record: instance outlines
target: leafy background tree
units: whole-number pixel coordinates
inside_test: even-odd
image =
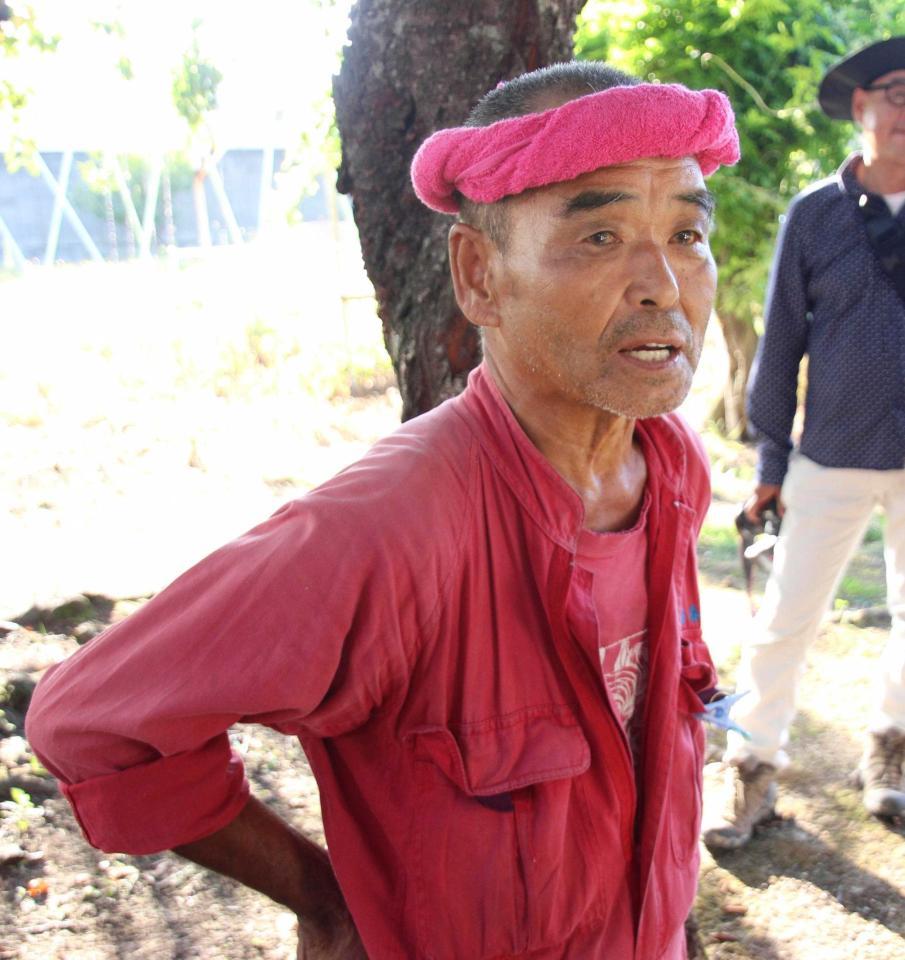
[[[0,64],[18,56],[25,47],[30,47],[42,52],[53,52],[59,43],[59,37],[44,32],[40,26],[33,10],[29,7],[24,9],[6,0],[0,0]],[[0,135],[0,142],[6,142],[5,162],[8,169],[14,170],[23,165],[31,167],[31,157],[35,149],[34,143],[16,134],[16,126],[19,114],[28,101],[28,91],[20,88],[5,77],[0,76]]]
[[[736,112],[743,156],[737,167],[717,172],[710,183],[719,200],[718,223],[712,243],[721,274],[716,308],[730,356],[730,381],[713,419],[730,433],[740,434],[744,427],[743,394],[762,322],[764,294],[780,216],[797,191],[834,170],[854,144],[854,127],[827,119],[815,103],[819,80],[830,63],[861,45],[891,35],[904,27],[901,0],[857,0],[841,5],[818,0],[633,0],[622,2],[591,1],[582,13],[576,38],[576,56],[586,59],[605,59],[650,81],[679,82],[695,88],[714,86],[728,93]]]
[[[195,170],[192,183],[192,190],[199,245],[206,247],[211,246],[210,224],[205,189],[205,184],[215,152],[214,138],[208,120],[208,115],[218,107],[217,93],[224,74],[202,53],[199,36],[202,21],[196,20],[193,25],[193,37],[191,47],[184,53],[181,66],[174,76],[172,94],[174,105],[188,127],[190,138],[190,150]]]

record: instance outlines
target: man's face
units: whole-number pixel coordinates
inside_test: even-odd
[[[488,328],[484,346],[509,392],[552,404],[588,407],[631,418],[651,416],[675,409],[687,394],[699,356],[716,289],[716,271],[708,241],[713,203],[694,158],[640,160],[623,166],[603,168],[570,181],[532,191],[507,201],[508,231],[505,251],[497,254],[491,271],[499,324]]]
[[[853,94],[852,107],[853,117],[861,126],[865,147],[873,156],[901,164],[905,162],[905,106],[898,107],[889,102],[883,89],[870,91],[858,89]],[[871,85],[884,84],[894,80],[905,82],[905,68],[889,72],[875,79]]]

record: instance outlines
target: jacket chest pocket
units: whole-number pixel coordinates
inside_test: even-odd
[[[605,909],[600,835],[589,815],[581,777],[590,766],[590,746],[569,709],[548,705],[457,727],[421,728],[411,734],[416,758],[418,851],[415,881],[420,955],[431,960],[489,960],[563,942],[573,930],[602,916]]]

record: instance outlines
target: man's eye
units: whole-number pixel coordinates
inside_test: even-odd
[[[674,235],[674,240],[682,245],[692,245],[703,240],[702,234],[696,230],[683,230]]]
[[[598,246],[612,243],[615,239],[615,235],[612,231],[598,231],[587,238],[590,243]]]

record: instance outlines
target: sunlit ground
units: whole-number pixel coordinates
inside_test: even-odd
[[[328,224],[308,224],[243,247],[215,248],[208,255],[139,263],[35,268],[23,277],[0,281],[0,324],[4,348],[0,355],[0,565],[0,614],[12,615],[36,601],[83,591],[128,596],[153,591],[212,548],[268,515],[295,491],[311,487],[356,457],[398,421],[399,403],[393,380],[353,230],[342,224],[337,237]]]

